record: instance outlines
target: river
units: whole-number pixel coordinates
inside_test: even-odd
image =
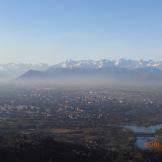
[[[140,149],[145,149],[144,145],[145,141],[150,140],[155,138],[155,136],[156,130],[162,128],[162,124],[157,124],[159,125],[153,125],[145,127],[143,125],[142,127],[131,125],[127,125],[123,127],[131,130],[132,130],[136,136],[136,143],[135,143],[137,147],[142,148]]]

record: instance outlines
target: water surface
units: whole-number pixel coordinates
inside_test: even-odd
[[[136,136],[136,143],[135,141],[136,146],[142,149],[145,149],[144,144],[147,140],[151,140],[155,138],[155,136],[156,130],[162,128],[162,124],[156,124],[158,125],[153,125],[145,127],[143,125],[142,127],[133,125],[127,125],[123,127],[131,130],[132,130]],[[137,134],[140,133],[142,134]]]

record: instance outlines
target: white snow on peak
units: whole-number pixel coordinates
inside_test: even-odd
[[[158,68],[162,70],[162,61],[153,61],[151,60],[147,61],[141,60],[139,61],[135,60],[123,59],[115,60],[103,59],[101,60],[96,60],[98,61],[92,60],[78,60],[80,61],[72,60],[68,60],[64,62],[62,62],[53,66],[53,68],[85,68],[96,68],[94,69],[101,68],[113,67],[126,68],[131,69],[146,68],[150,67],[151,68]]]

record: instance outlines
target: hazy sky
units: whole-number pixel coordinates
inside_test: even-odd
[[[68,59],[100,59],[104,58],[113,59],[125,58],[132,59],[147,59],[162,60],[162,0],[0,0],[0,63],[15,62],[29,62],[36,63],[41,62],[53,64]]]

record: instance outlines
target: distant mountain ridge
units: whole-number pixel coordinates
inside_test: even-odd
[[[79,77],[82,78],[91,78],[89,77],[98,78],[112,78],[115,80],[119,80],[122,78],[130,80],[145,80],[150,81],[155,80],[157,81],[162,80],[162,61],[151,61],[153,60],[145,61],[141,61],[131,60],[121,59],[116,61],[114,60],[102,59],[104,60],[96,60],[98,61],[90,60],[82,60],[78,61],[72,60],[68,60],[64,62],[50,66],[46,70],[42,71],[36,70],[31,70],[25,73],[18,78],[23,80],[40,79],[59,79],[63,78],[66,79]]]
[[[10,63],[6,64],[0,64],[0,80],[4,80],[9,79],[9,80],[15,78],[16,78],[21,75],[30,70],[31,69],[41,71],[47,70],[50,67],[48,66],[50,65],[41,63],[39,64],[34,64],[18,63]]]
[[[135,60],[129,60],[123,59],[115,60],[103,59],[101,60],[96,60],[98,61],[90,60],[82,60],[78,61],[74,60],[68,60],[52,66],[54,68],[97,68],[95,69],[100,68],[116,67],[121,68],[134,69],[143,68],[149,68],[147,67],[153,68],[157,68],[161,70],[162,70],[162,61],[155,61],[151,60],[147,61],[143,60],[139,61]]]
[[[10,71],[19,70],[23,71],[29,69],[27,70],[31,69],[44,70],[48,68],[50,66],[48,64],[44,64],[42,63],[36,64],[22,63],[9,63],[7,64],[0,64],[0,69],[1,73],[3,71]]]
[[[144,68],[150,67],[155,68],[162,70],[162,61],[158,61],[148,60],[149,61],[141,60],[140,61],[134,60],[123,59],[115,60],[104,59],[100,60],[96,60],[98,61],[92,60],[78,60],[80,61],[74,60],[67,60],[63,62],[53,65],[49,66],[51,65],[41,63],[39,64],[32,64],[20,63],[16,63],[0,64],[0,72],[12,71],[17,70],[21,71],[34,70],[45,70],[49,68],[97,68],[114,67],[127,68],[131,69]]]

